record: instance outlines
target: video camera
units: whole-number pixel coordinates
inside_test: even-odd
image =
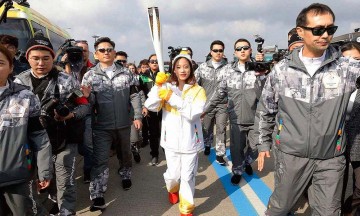
[[[66,65],[61,65],[61,60],[64,55],[67,54],[67,60],[63,63],[67,64],[68,62],[70,65],[71,71],[76,73],[81,71],[81,70],[83,66],[83,48],[81,47],[75,46],[75,40],[73,39],[67,39],[60,47],[57,52],[56,56],[57,56],[55,62],[59,65],[64,68],[65,66]]]
[[[170,46],[167,48],[171,50],[167,53],[169,53],[170,60],[172,61],[175,57],[181,53],[181,51],[186,51],[191,52],[191,48],[189,47],[179,47],[175,48],[171,46]]]
[[[52,98],[46,103],[42,106],[42,110],[46,112],[48,115],[53,116],[53,110],[55,109],[58,115],[62,116],[60,117],[67,117],[65,116],[69,115],[70,111],[71,108],[76,106],[75,100],[80,97],[83,97],[83,94],[81,90],[77,89],[74,90],[68,95],[63,103],[61,103],[59,98],[55,97],[56,98]]]
[[[271,62],[260,61],[257,61],[253,62],[246,62],[245,65],[245,69],[248,70],[256,71],[260,72],[263,71],[267,71],[271,69]],[[256,38],[255,41],[258,45],[257,47],[257,51],[261,53],[263,52],[263,50],[262,46],[265,40],[258,35],[255,35]]]
[[[181,51],[185,51],[193,53],[192,52],[190,47],[179,47],[175,48],[171,46],[170,46],[167,48],[171,51],[167,52],[169,53],[170,62],[169,67],[169,72],[172,73],[172,62],[175,57],[181,53]]]

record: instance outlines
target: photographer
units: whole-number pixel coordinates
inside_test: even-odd
[[[54,58],[55,54],[50,40],[42,35],[35,35],[35,37],[29,40],[27,46],[26,58],[28,59],[31,68],[16,77],[15,82],[28,86],[37,96],[41,102],[41,122],[48,133],[53,150],[53,159],[55,168],[56,188],[52,188],[48,190],[50,195],[53,200],[57,200],[60,213],[60,215],[75,215],[76,211],[75,207],[76,201],[75,170],[75,160],[77,153],[77,144],[81,142],[82,134],[79,136],[78,120],[82,119],[89,111],[89,106],[86,99],[81,99],[81,92],[77,91],[80,87],[77,81],[71,76],[63,72],[58,71],[54,66]]]
[[[265,71],[257,71],[246,69],[246,63],[251,62],[256,62],[251,57],[252,51],[250,42],[248,40],[241,38],[234,43],[234,54],[238,60],[228,64],[220,70],[218,78],[218,89],[214,92],[214,96],[210,97],[210,106],[209,110],[211,110],[227,96],[228,100],[228,107],[230,126],[230,150],[232,162],[232,169],[233,175],[231,179],[232,184],[237,185],[240,181],[244,171],[249,175],[253,175],[251,164],[257,157],[257,150],[255,145],[254,128],[255,113],[258,101],[257,95],[260,95],[265,81],[264,75]],[[263,54],[259,52],[256,56],[256,60],[260,63],[263,59]]]
[[[93,66],[89,59],[89,48],[87,40],[77,40],[72,43],[72,39],[64,43],[64,45],[57,51],[58,55],[55,59],[61,58],[60,66],[64,67],[63,69],[69,74],[76,78],[80,86],[83,77],[86,72]],[[93,150],[92,137],[91,121],[91,117],[90,112],[84,119],[84,125],[79,128],[83,132],[83,142],[78,146],[78,150],[80,155],[84,156],[83,177],[83,182],[86,184],[90,182],[90,175],[91,169],[93,165],[92,154]],[[81,62],[80,70],[77,74],[72,70],[72,66],[80,64]],[[85,90],[89,92],[91,90],[82,85],[81,90],[86,94]],[[72,47],[71,50],[67,48]]]

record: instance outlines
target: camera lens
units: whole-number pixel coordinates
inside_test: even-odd
[[[65,116],[69,115],[70,111],[69,108],[63,105],[59,105],[56,109],[56,110],[59,116],[60,115],[62,117],[67,117]]]

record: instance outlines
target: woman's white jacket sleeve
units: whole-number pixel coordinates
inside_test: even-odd
[[[149,93],[148,92],[148,97],[145,102],[145,106],[149,111],[156,112],[160,111],[162,109],[162,105],[163,105],[162,99],[160,99],[158,95],[158,91],[159,87],[156,85],[154,85],[151,89]]]

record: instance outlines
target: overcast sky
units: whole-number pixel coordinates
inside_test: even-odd
[[[315,1],[301,0],[286,1],[282,0],[155,0],[160,12],[160,17],[162,29],[164,60],[168,60],[168,46],[189,46],[193,48],[195,61],[204,61],[205,57],[209,51],[209,45],[214,40],[222,40],[225,44],[225,54],[231,58],[233,54],[233,43],[239,38],[245,38],[251,41],[253,47],[256,46],[253,35],[260,34],[265,40],[264,46],[276,45],[280,48],[287,48],[287,34],[290,29],[295,26],[295,21],[299,11]],[[110,37],[116,44],[116,51],[122,50],[128,53],[130,61],[138,63],[141,59],[146,58],[154,51],[148,26],[147,9],[148,0],[63,0],[59,1],[47,0],[28,0],[32,8],[38,11],[50,19],[54,23],[67,30],[74,39],[85,39],[89,41],[93,50],[94,35]],[[333,0],[331,1],[317,1],[329,5],[336,15],[335,24],[339,26],[335,36],[351,32],[356,28],[360,28],[360,0]]]

